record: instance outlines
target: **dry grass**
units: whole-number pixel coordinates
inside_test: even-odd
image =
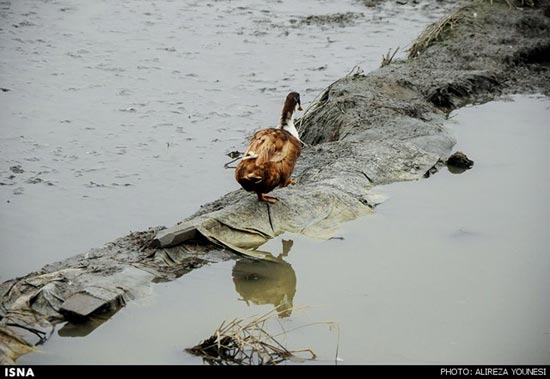
[[[200,356],[208,363],[215,365],[276,365],[286,360],[301,362],[316,359],[316,355],[311,349],[289,350],[275,338],[286,335],[288,331],[273,335],[266,331],[268,322],[277,318],[277,310],[276,308],[260,316],[255,316],[243,319],[235,319],[229,323],[223,322],[218,328],[213,335],[195,346],[185,350],[195,355]],[[332,326],[333,322],[323,322],[318,324],[328,324]],[[302,327],[313,325],[309,324]]]
[[[408,59],[413,59],[428,48],[433,42],[439,39],[442,34],[450,29],[465,16],[466,12],[464,12],[472,6],[470,5],[466,5],[458,8],[453,12],[430,25],[419,35],[409,50]]]
[[[453,12],[427,27],[417,38],[409,50],[408,58],[411,59],[416,57],[420,54],[435,41],[439,39],[446,31],[450,30],[467,15],[467,10],[470,10],[474,6],[471,4],[467,4],[458,8]],[[534,7],[534,0],[502,0],[508,5],[510,9],[520,9],[525,6]],[[488,1],[492,5],[497,0],[478,0],[478,3],[482,3]]]
[[[382,59],[381,63],[380,68],[384,67],[392,63],[394,57],[398,51],[399,49],[399,47],[397,47],[393,53],[391,48],[389,49],[387,54],[386,55],[382,55]]]

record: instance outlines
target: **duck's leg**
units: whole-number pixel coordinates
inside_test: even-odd
[[[277,201],[278,201],[278,198],[261,193],[257,193],[259,201],[265,202],[273,204]]]

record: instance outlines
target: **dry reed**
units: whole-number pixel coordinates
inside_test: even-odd
[[[185,350],[195,355],[200,356],[208,363],[215,365],[276,365],[286,360],[301,362],[316,359],[316,355],[311,349],[289,350],[275,338],[286,335],[288,331],[273,335],[266,331],[268,321],[277,317],[277,307],[265,314],[242,319],[235,319],[227,323],[224,321],[211,336],[197,345]],[[326,324],[333,326],[333,322],[322,322],[301,326],[303,327],[316,324]]]

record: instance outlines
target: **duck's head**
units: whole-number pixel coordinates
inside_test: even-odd
[[[291,92],[287,95],[283,109],[288,112],[294,113],[296,111],[302,111],[301,102],[299,93],[295,92]]]
[[[287,95],[282,111],[280,120],[279,127],[294,126],[293,122],[295,111],[302,111],[300,96],[297,92],[291,92]]]
[[[297,92],[290,92],[287,96],[281,113],[281,117],[279,123],[278,128],[282,128],[290,133],[296,138],[300,140],[298,132],[294,125],[294,116],[296,111],[302,111],[300,96]]]

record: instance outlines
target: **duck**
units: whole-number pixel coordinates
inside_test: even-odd
[[[302,110],[300,95],[296,92],[290,92],[286,97],[281,113],[280,119],[277,127],[262,129],[254,133],[249,144],[235,170],[235,178],[245,191],[256,193],[259,201],[273,204],[278,201],[277,197],[266,195],[277,187],[284,187],[297,183],[291,177],[297,160],[301,153],[302,143],[294,123],[295,112]]]

